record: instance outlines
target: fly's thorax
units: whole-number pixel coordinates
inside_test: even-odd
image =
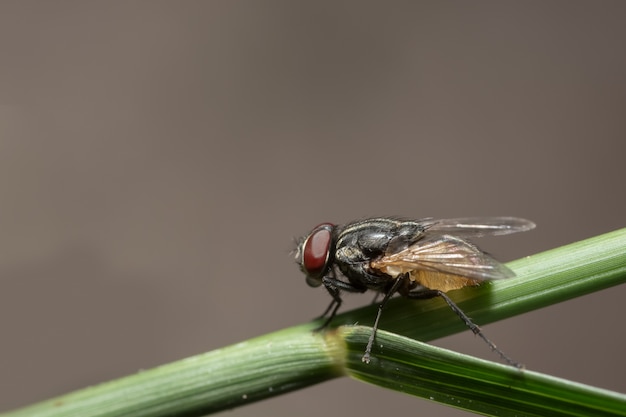
[[[357,288],[379,291],[384,288],[392,278],[386,274],[373,270],[369,266],[369,262],[365,261],[363,262],[354,263],[336,262],[339,272],[349,281],[351,285]]]
[[[427,227],[418,221],[406,221],[390,218],[374,218],[350,223],[337,230],[336,250],[343,248],[355,248],[345,259],[358,261],[372,260],[378,257],[403,250],[420,239],[423,235]]]

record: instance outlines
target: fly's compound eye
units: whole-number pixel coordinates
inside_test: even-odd
[[[317,226],[307,237],[302,246],[302,269],[306,276],[307,283],[312,287],[316,287],[322,285],[322,277],[329,267],[332,260],[331,254],[332,248],[332,229],[335,226],[329,223],[324,223]]]

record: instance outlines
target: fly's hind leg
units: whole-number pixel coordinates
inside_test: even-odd
[[[414,291],[403,294],[405,297],[413,299],[427,299],[441,296],[448,305],[460,318],[464,323],[473,333],[481,338],[489,346],[491,350],[498,354],[505,362],[520,369],[524,367],[523,365],[513,360],[498,348],[490,339],[485,336],[480,327],[473,322],[463,311],[460,307],[449,298],[445,292],[439,290],[421,289],[423,290]]]

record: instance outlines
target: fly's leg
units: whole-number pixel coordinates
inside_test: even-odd
[[[318,318],[323,318],[328,316],[322,325],[315,329],[316,332],[325,329],[330,323],[336,314],[343,301],[340,295],[340,291],[343,290],[349,292],[359,292],[361,293],[366,291],[366,289],[359,288],[354,286],[349,283],[342,281],[330,276],[326,276],[321,279],[323,284],[333,299],[322,315]]]
[[[327,316],[328,314],[334,306],[338,303],[334,296],[332,294],[330,295],[334,297],[333,298],[328,306],[325,310],[317,319],[321,319]],[[342,300],[341,300],[340,296],[339,299],[340,299],[339,304],[340,304]],[[321,326],[324,327],[326,326]]]
[[[491,350],[498,354],[504,361],[513,366],[522,370],[525,366],[513,360],[497,347],[490,339],[485,336],[480,327],[473,322],[462,310],[457,304],[452,301],[443,291],[437,290],[431,290],[427,289],[413,292],[409,292],[404,296],[414,299],[424,299],[433,298],[438,296],[444,299],[444,300],[449,306],[460,318],[464,323],[473,333],[481,338],[489,346]]]
[[[317,332],[322,330],[326,328],[330,323],[335,316],[338,310],[342,303],[342,298],[341,298],[339,289],[336,286],[328,284],[324,282],[325,287],[333,299],[321,316],[319,317],[320,319],[326,317],[329,312],[331,312],[321,326],[317,327],[314,331]]]
[[[404,274],[397,277],[389,289],[385,294],[383,299],[379,305],[377,315],[363,356],[361,360],[365,363],[369,363],[370,361],[372,347],[374,342],[380,318],[383,310],[387,302],[394,294],[406,280],[408,278],[408,274]]]
[[[380,292],[376,292],[374,298],[372,300],[371,304],[376,304],[378,299],[379,299],[381,293]]]

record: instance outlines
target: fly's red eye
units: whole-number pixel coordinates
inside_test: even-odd
[[[317,226],[311,233],[305,241],[303,249],[302,265],[307,275],[312,277],[316,277],[322,274],[326,268],[330,254],[332,239],[332,232],[333,225],[329,223],[324,223]]]

